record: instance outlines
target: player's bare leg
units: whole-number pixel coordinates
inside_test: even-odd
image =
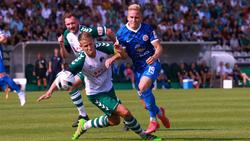
[[[9,95],[9,94],[11,90],[9,87],[10,86],[7,86],[4,93],[5,93],[5,98],[8,99]]]

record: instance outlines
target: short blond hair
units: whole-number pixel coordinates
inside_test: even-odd
[[[83,40],[92,39],[92,37],[90,33],[86,32],[81,32],[83,33],[80,33],[79,37],[78,35],[78,40],[79,42]]]
[[[141,12],[141,6],[138,4],[131,4],[130,6],[129,4],[128,11],[133,10],[135,10]]]

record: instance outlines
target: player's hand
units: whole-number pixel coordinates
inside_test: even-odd
[[[52,93],[48,92],[47,92],[41,96],[37,99],[37,102],[39,102],[43,100],[49,99],[51,97]]]
[[[63,44],[64,42],[63,35],[62,35],[58,37],[58,40],[59,44]]]
[[[155,60],[157,59],[152,56],[150,56],[146,61],[146,63],[150,65],[154,63],[154,61],[157,61]]]
[[[117,41],[116,40],[116,38],[114,32],[113,33],[112,29],[108,28],[106,30],[106,34],[112,41],[113,42]]]

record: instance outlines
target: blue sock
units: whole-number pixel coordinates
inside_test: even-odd
[[[146,91],[142,93],[141,97],[144,101],[146,106],[146,108],[149,112],[151,118],[156,118],[157,113],[159,113],[159,109],[157,105],[156,106],[155,98],[153,94],[151,89],[150,89],[146,90]]]

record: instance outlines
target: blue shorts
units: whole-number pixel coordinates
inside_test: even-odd
[[[145,68],[143,72],[135,72],[135,80],[137,88],[138,88],[139,83],[142,76],[145,76],[151,79],[152,81],[152,86],[153,88],[153,83],[157,78],[161,69],[161,65],[159,61],[155,61],[153,64],[149,65]]]
[[[0,78],[0,86],[1,90],[5,91],[6,87],[7,89],[7,85],[6,82],[2,79],[4,78]]]

